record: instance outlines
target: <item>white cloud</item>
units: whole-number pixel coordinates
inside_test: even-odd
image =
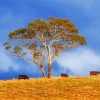
[[[27,72],[34,73],[32,72],[36,73],[40,70],[39,69],[34,63],[26,63],[28,62],[21,59],[16,56],[14,57],[12,53],[12,55],[7,52],[4,48],[3,45],[2,46],[0,42],[0,73],[1,71],[4,72],[8,72],[12,70],[16,72],[25,72],[27,69]]]
[[[6,55],[2,49],[0,52],[0,71],[2,71],[6,72],[10,70],[12,67],[12,70],[16,70],[17,71],[19,69],[17,64],[12,61],[9,56]]]
[[[74,73],[77,75],[88,75],[89,73],[89,71],[94,70],[98,70],[99,69],[100,71],[100,54],[98,54],[92,50],[87,48],[80,48],[76,49],[76,50],[71,52],[67,54],[60,55],[60,56],[57,60],[58,63],[66,70],[68,68]]]

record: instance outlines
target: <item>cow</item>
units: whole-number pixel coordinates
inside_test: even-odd
[[[68,75],[64,73],[61,73],[61,77],[68,77]]]
[[[18,77],[19,81],[21,79],[28,79],[30,78],[26,75],[19,75]]]
[[[90,76],[95,75],[100,75],[100,71],[90,71]]]

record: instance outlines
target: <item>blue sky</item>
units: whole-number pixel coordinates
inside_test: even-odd
[[[69,73],[71,75],[88,75],[90,70],[99,70],[100,72],[100,15],[99,11],[100,7],[100,0],[0,0],[0,59],[0,79],[6,79],[16,77],[20,74],[27,74],[31,77],[36,77],[41,76],[41,72],[36,65],[33,64],[33,65],[26,62],[25,61],[10,54],[4,49],[3,44],[8,38],[9,31],[10,32],[16,30],[17,28],[21,28],[26,27],[29,22],[39,18],[46,20],[50,16],[52,16],[58,18],[67,18],[71,20],[76,26],[81,34],[87,39],[87,46],[81,47],[70,51],[68,54],[60,55],[53,64],[53,70],[54,68],[53,75],[55,76],[59,76],[61,72]]]

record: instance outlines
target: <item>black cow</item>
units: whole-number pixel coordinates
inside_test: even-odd
[[[19,81],[21,79],[28,79],[30,78],[26,75],[19,75],[18,77]]]
[[[61,77],[69,77],[67,74],[61,73]]]

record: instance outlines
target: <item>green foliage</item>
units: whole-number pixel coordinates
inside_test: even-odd
[[[39,19],[34,21],[30,23],[29,22],[28,28],[31,28],[31,30],[34,29],[34,30],[43,32],[44,31],[47,29],[48,29],[49,25],[48,23],[42,20]]]
[[[37,48],[36,49],[37,45],[34,43],[30,45],[29,44],[28,49],[32,50],[36,50]]]
[[[19,38],[21,34],[22,39],[23,38],[27,35],[24,33],[28,30],[26,29],[21,29],[23,28],[19,29],[15,31],[10,33],[9,36],[11,39]]]
[[[47,22],[39,19],[31,22],[29,23],[27,28],[25,29],[19,29],[15,31],[10,33],[9,36],[12,39],[18,39],[16,38],[20,39],[18,38],[23,39],[33,39],[39,37],[41,40],[41,42],[48,42],[45,40],[49,39],[51,40],[55,38],[53,37],[58,38],[64,40],[69,40],[77,42],[77,41],[82,45],[86,44],[86,41],[84,37],[78,34],[78,31],[74,24],[70,22],[71,21],[67,19],[57,18],[49,17]],[[76,34],[78,35],[75,35]]]
[[[18,46],[17,46],[15,47],[14,48],[14,53],[18,53],[22,51],[22,48]]]
[[[6,50],[10,50],[11,48],[10,44],[7,42],[5,42],[4,45]]]
[[[58,27],[58,31],[62,33],[63,33],[67,32],[65,31],[73,33],[78,33],[78,31],[73,23],[72,23],[67,19],[58,18],[58,19],[51,17],[49,17],[49,22],[51,27],[54,28],[52,27],[57,26]]]

